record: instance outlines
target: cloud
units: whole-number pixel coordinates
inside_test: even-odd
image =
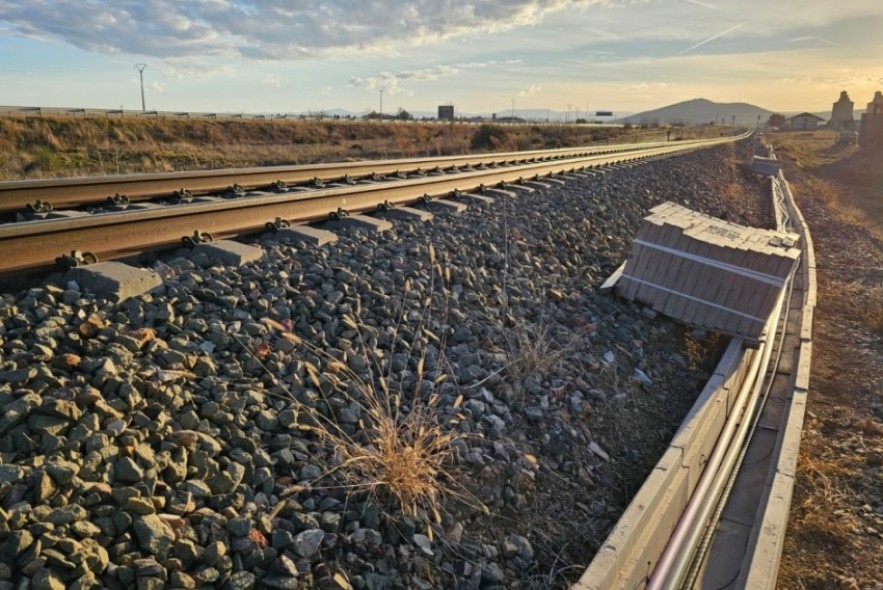
[[[519,97],[529,97],[533,96],[538,93],[542,90],[542,86],[533,84],[519,92]]]
[[[828,45],[837,47],[839,44],[833,41],[826,39],[822,37],[814,36],[801,36],[790,39],[789,43],[799,43],[811,41],[819,41]]]
[[[715,10],[719,10],[721,8],[717,5],[707,2],[700,0],[683,0],[686,2],[698,6],[709,9]]]
[[[619,90],[626,92],[647,92],[653,90],[658,90],[668,88],[675,85],[669,83],[661,82],[641,82],[621,86]]]
[[[165,88],[164,84],[156,81],[151,84],[150,88],[151,88],[153,92],[158,93],[163,93]]]
[[[725,30],[715,34],[681,51],[676,55],[684,55],[704,45],[721,37],[742,27],[747,24],[747,22],[743,22],[728,28]]]
[[[441,5],[433,0],[375,0],[369,3],[356,3],[351,0],[326,0],[322,3],[306,0],[142,0],[137,2],[106,0],[4,0],[0,5],[0,25],[26,37],[60,40],[85,50],[106,53],[126,53],[164,58],[176,56],[241,56],[264,59],[284,59],[358,52],[388,53],[397,47],[432,43],[455,37],[505,31],[542,22],[549,14],[613,2],[618,0],[448,0]]]
[[[483,62],[472,62],[456,64],[441,64],[415,70],[407,70],[397,73],[384,72],[374,76],[364,77],[351,77],[349,81],[350,85],[371,90],[383,89],[391,95],[395,95],[404,92],[400,82],[417,81],[427,81],[458,74],[464,70],[480,68],[484,68],[502,63],[507,64],[514,64],[521,63],[520,60],[508,60],[504,62],[491,60]]]
[[[167,77],[178,80],[182,80],[189,79],[203,81],[219,78],[236,78],[236,73],[232,66],[225,64],[213,64],[198,60],[194,60],[178,58],[169,58],[164,60],[160,68]]]
[[[283,87],[283,83],[280,77],[274,74],[266,74],[260,82],[263,85],[268,87],[273,88],[279,89]]]

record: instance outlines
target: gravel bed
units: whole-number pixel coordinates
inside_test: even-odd
[[[82,292],[76,284],[42,286],[0,297],[0,589],[33,588],[525,588],[563,587],[576,579],[656,460],[706,379],[720,343],[694,341],[684,328],[661,318],[651,319],[637,306],[597,293],[597,287],[623,260],[646,209],[666,199],[738,222],[757,223],[763,208],[735,212],[722,196],[734,181],[762,194],[733,164],[748,159],[747,141],[615,171],[491,205],[474,205],[460,215],[439,214],[429,223],[395,221],[395,230],[379,236],[345,229],[337,243],[317,249],[265,240],[266,259],[237,269],[202,267],[174,254],[153,265],[166,279],[161,292],[116,304]],[[429,404],[441,430],[451,434],[451,459],[439,484],[470,500],[445,497],[439,522],[424,510],[406,514],[381,487],[352,487],[338,450],[309,428],[318,418],[331,420],[356,441],[366,441],[373,417],[365,411],[364,391],[352,377],[379,388],[380,373],[405,414],[414,406]]]

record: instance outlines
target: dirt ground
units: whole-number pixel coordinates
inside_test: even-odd
[[[794,493],[778,588],[787,589],[883,589],[883,230],[883,153],[867,154],[853,147],[833,146],[833,133],[776,134],[771,137],[780,158],[784,158],[786,175],[810,227],[817,259],[818,305],[815,313],[810,397],[800,453],[798,478]]]

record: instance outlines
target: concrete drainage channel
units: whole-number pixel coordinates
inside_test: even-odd
[[[732,340],[715,371],[667,449],[573,590],[594,590],[647,588],[774,589],[792,495],[809,381],[812,346],[812,321],[816,298],[815,259],[809,230],[777,165],[767,170],[778,228],[798,233],[802,239],[802,261],[789,288],[784,289],[777,308],[768,321],[766,343],[757,349],[744,348],[741,339]],[[738,445],[732,441],[742,432],[747,442]]]

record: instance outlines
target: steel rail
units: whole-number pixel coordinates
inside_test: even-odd
[[[373,160],[353,162],[177,172],[157,174],[136,174],[113,176],[9,181],[0,182],[0,214],[21,211],[37,201],[47,202],[57,209],[104,203],[110,195],[121,194],[133,201],[172,196],[177,190],[186,189],[196,195],[222,191],[236,183],[246,189],[266,188],[279,181],[288,185],[308,183],[316,179],[326,182],[335,182],[348,175],[354,178],[361,178],[372,174],[385,175],[407,172],[428,172],[427,168],[458,168],[476,166],[501,166],[534,161],[634,152],[649,148],[671,145],[665,141],[640,144],[624,144],[489,154],[391,160]],[[699,144],[703,140],[690,140],[676,143],[684,146]]]
[[[74,250],[89,251],[103,258],[121,257],[178,243],[183,236],[192,235],[196,231],[209,233],[217,237],[227,237],[259,230],[277,218],[298,224],[327,219],[330,213],[343,209],[352,212],[372,211],[384,203],[399,205],[415,202],[425,195],[447,195],[456,190],[468,191],[484,186],[517,181],[525,176],[544,175],[571,170],[688,151],[733,141],[738,138],[730,137],[695,143],[681,143],[638,151],[625,155],[594,155],[502,168],[478,170],[451,175],[433,176],[390,183],[377,183],[280,194],[269,193],[232,199],[215,199],[210,202],[183,204],[139,210],[128,210],[60,219],[48,219],[0,225],[0,274],[48,266],[61,254]]]

